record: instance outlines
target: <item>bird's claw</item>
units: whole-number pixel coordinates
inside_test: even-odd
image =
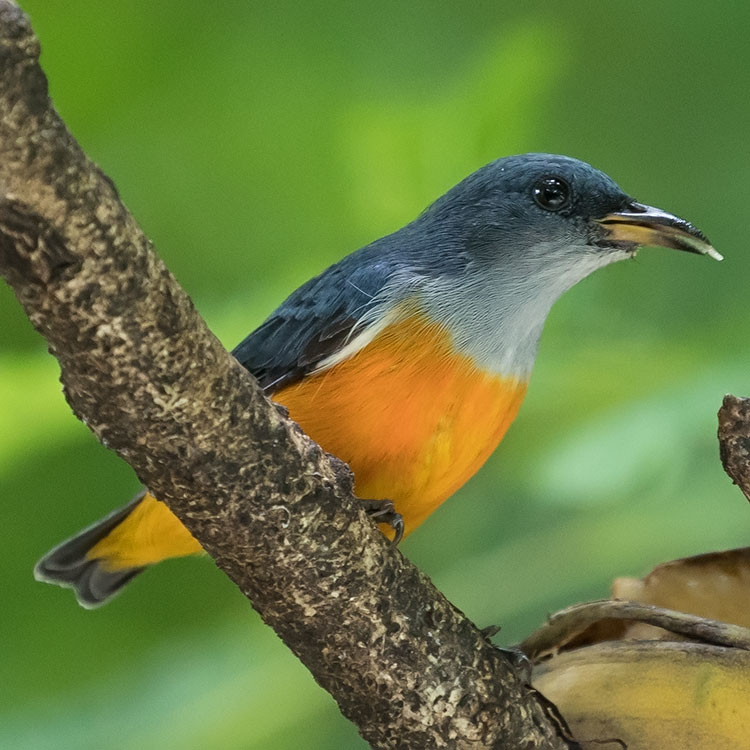
[[[378,523],[383,523],[388,525],[394,530],[394,537],[390,544],[396,546],[402,540],[404,532],[404,525],[402,516],[396,511],[392,501],[388,500],[362,500],[365,511],[371,519]]]
[[[532,662],[524,652],[520,648],[512,646],[510,647],[501,647],[493,644],[495,649],[501,653],[507,660],[518,676],[522,679],[525,684],[530,685],[532,680]]]

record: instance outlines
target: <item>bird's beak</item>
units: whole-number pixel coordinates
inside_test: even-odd
[[[717,260],[723,260],[723,256],[716,251],[702,232],[685,220],[659,209],[633,202],[626,210],[609,214],[597,221],[605,231],[607,241],[666,247],[709,256]]]

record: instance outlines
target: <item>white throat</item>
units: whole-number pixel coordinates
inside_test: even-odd
[[[527,380],[533,367],[542,330],[553,303],[567,290],[597,269],[628,256],[625,252],[600,252],[587,247],[567,248],[567,252],[557,254],[541,247],[527,256],[521,266],[511,269],[497,267],[480,271],[470,266],[462,280],[455,277],[431,280],[422,287],[420,296],[428,314],[452,332],[456,349],[472,357],[481,368],[500,375]]]

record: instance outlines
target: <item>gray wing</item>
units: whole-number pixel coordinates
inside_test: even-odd
[[[340,349],[359,322],[357,332],[363,331],[378,318],[377,308],[382,306],[382,298],[378,296],[392,275],[393,263],[389,260],[391,243],[385,238],[354,253],[307,282],[290,295],[258,328],[247,336],[232,352],[239,362],[254,375],[265,390],[270,393],[299,380],[317,367],[320,362]]]

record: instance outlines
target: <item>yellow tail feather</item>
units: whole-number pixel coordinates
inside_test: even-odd
[[[111,532],[96,543],[86,554],[88,560],[98,559],[106,570],[112,571],[124,568],[140,567],[156,563],[169,558],[196,554],[202,551],[201,546],[165,504],[153,497],[150,493],[146,493],[143,498],[123,520]]]

